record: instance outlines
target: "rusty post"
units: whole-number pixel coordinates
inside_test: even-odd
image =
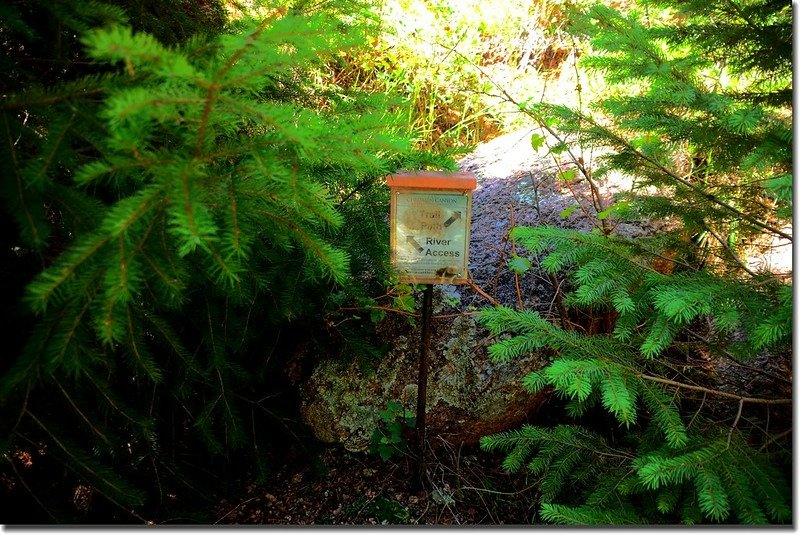
[[[417,384],[418,388],[416,416],[416,434],[417,438],[416,451],[416,460],[412,488],[415,492],[419,490],[424,486],[424,467],[426,428],[426,402],[428,375],[428,357],[430,342],[430,326],[432,314],[432,297],[433,285],[427,284],[423,294],[422,324],[418,376]]]

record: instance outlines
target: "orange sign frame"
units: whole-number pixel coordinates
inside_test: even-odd
[[[390,258],[392,269],[400,282],[418,284],[466,284],[469,249],[469,236],[471,215],[472,193],[477,186],[475,174],[467,172],[451,173],[427,171],[399,173],[387,176],[386,181],[390,189]]]

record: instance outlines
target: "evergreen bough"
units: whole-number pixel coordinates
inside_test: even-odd
[[[530,426],[482,438],[482,448],[507,452],[504,469],[525,470],[540,481],[539,518],[561,524],[738,523],[792,523],[789,448],[777,445],[787,437],[786,422],[760,424],[751,407],[790,407],[790,396],[717,389],[707,374],[687,366],[687,360],[723,356],[744,362],[760,355],[785,356],[791,349],[792,288],[786,277],[748,267],[745,245],[791,238],[791,6],[767,1],[644,1],[625,13],[599,4],[576,16],[572,31],[591,43],[582,65],[603,73],[610,89],[589,111],[550,104],[526,104],[522,109],[559,140],[550,151],[571,156],[575,169],[561,174],[568,181],[580,174],[595,190],[606,172],[623,172],[636,180],[632,193],[608,206],[595,194],[594,232],[588,233],[550,227],[514,228],[512,237],[548,274],[568,277],[570,290],[563,303],[573,309],[586,309],[611,319],[611,333],[590,333],[563,317],[567,330],[533,311],[521,312],[504,307],[483,310],[480,320],[495,334],[511,333],[490,348],[490,356],[501,362],[541,349],[555,353],[552,363],[522,379],[524,387],[532,393],[550,389],[564,401],[568,422],[549,427]],[[673,229],[650,238],[631,239],[614,233],[615,222],[636,217],[671,219]],[[594,147],[612,150],[594,170],[574,155]]]
[[[314,6],[288,2],[261,6],[262,19],[239,19],[223,31],[217,3],[204,3],[214,15],[190,27],[181,3],[172,18],[145,17],[129,4],[27,1],[2,7],[2,31],[9,54],[3,61],[8,76],[0,109],[0,155],[5,267],[3,319],[16,332],[6,351],[0,381],[3,433],[0,448],[10,463],[19,451],[42,448],[71,473],[69,481],[84,484],[139,521],[168,514],[172,494],[176,507],[204,497],[202,477],[244,456],[266,475],[271,447],[300,432],[271,400],[282,389],[275,372],[287,362],[282,343],[293,328],[314,332],[331,304],[368,293],[352,269],[369,270],[378,282],[385,276],[385,241],[373,227],[387,212],[388,201],[371,185],[403,164],[426,161],[427,156],[411,155],[390,99],[356,93],[332,83],[328,71],[338,54],[361,45],[373,19],[367,4],[347,1]],[[57,516],[58,498],[32,480],[22,484],[51,519],[68,520],[79,513]],[[62,70],[36,70],[53,62]]]

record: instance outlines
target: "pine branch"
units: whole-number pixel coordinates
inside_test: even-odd
[[[73,110],[70,116],[64,119],[55,125],[51,125],[51,129],[55,131],[54,135],[50,135],[42,149],[45,154],[41,155],[37,160],[31,162],[26,168],[22,170],[22,175],[26,175],[25,181],[28,186],[37,189],[41,189],[51,167],[55,162],[56,158],[74,123],[78,112]],[[6,127],[9,127],[6,117]],[[15,161],[15,168],[18,163]]]
[[[707,192],[700,187],[692,183],[668,169],[655,159],[645,154],[631,145],[627,140],[620,136],[607,131],[609,139],[633,154],[638,158],[653,166],[666,176],[697,194],[701,197],[713,203],[756,227],[788,240],[792,242],[792,235],[786,233],[777,228],[759,220],[727,203],[715,195]],[[598,128],[602,128],[599,124],[595,123],[588,117],[581,116],[581,119],[591,123]]]
[[[83,369],[83,376],[90,382],[109,404],[112,409],[124,417],[128,421],[137,427],[150,431],[152,427],[152,421],[142,416],[135,416],[132,408],[124,406],[122,402],[114,397],[111,393],[111,387],[102,379],[94,375],[91,370]]]
[[[100,437],[102,441],[106,443],[107,446],[113,447],[114,445],[104,433],[96,427],[72,399],[69,394],[51,372],[49,375],[50,379],[54,382],[72,408],[95,434]]]
[[[7,113],[3,113],[3,118],[5,126],[8,148],[11,157],[14,170],[14,176],[18,201],[17,205],[24,215],[24,219],[27,224],[27,231],[31,233],[31,243],[36,247],[41,247],[44,242],[44,237],[33,217],[30,210],[29,206],[35,206],[35,201],[29,201],[26,195],[20,170],[21,166],[15,148],[16,142],[14,141],[7,115]]]
[[[79,467],[79,472],[85,475],[98,484],[98,489],[111,501],[118,504],[120,499],[125,503],[141,505],[144,503],[142,492],[128,485],[125,481],[113,476],[106,468],[96,462],[91,462],[80,453],[81,449],[65,442],[63,438],[52,433],[45,424],[30,411],[26,411],[27,416],[31,418],[53,441],[56,446]]]
[[[610,525],[641,524],[643,520],[633,513],[624,509],[615,509],[588,507],[570,507],[558,504],[542,503],[540,514],[545,521],[559,524],[585,526]]]
[[[216,74],[212,80],[206,87],[206,96],[196,139],[194,150],[194,157],[198,159],[201,155],[212,106],[217,97],[217,93],[224,85],[220,82],[224,76],[251,47],[258,37],[266,28],[270,20],[265,18],[248,37],[244,46],[238,49]]]

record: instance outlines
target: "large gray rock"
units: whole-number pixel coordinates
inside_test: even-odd
[[[436,319],[435,309],[431,332],[430,363],[426,415],[428,440],[435,440],[438,435],[451,443],[474,443],[482,436],[517,426],[536,410],[543,401],[543,395],[532,395],[523,389],[521,382],[526,373],[540,368],[548,361],[545,356],[536,353],[503,365],[493,361],[487,354],[487,348],[493,340],[472,314]],[[385,320],[377,329],[380,337],[391,344],[390,351],[371,373],[361,369],[358,363],[331,359],[321,361],[301,387],[303,392],[301,414],[320,441],[341,444],[351,451],[367,450],[371,436],[379,421],[378,414],[391,400],[399,400],[410,416],[416,412],[418,360],[420,340],[419,326],[413,328],[404,321]],[[443,290],[437,286],[434,293],[434,301],[441,300]]]

